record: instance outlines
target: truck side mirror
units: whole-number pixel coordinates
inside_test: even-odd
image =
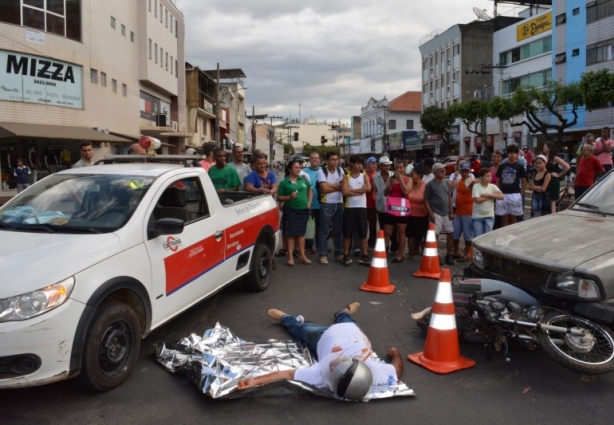
[[[163,235],[182,234],[184,227],[184,221],[176,218],[163,218],[154,222],[152,226],[148,230],[148,239],[153,239],[159,236]]]

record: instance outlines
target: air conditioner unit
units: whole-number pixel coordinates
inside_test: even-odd
[[[159,127],[167,127],[167,116],[168,115],[159,113],[160,114],[156,114],[156,126]]]
[[[171,125],[172,129],[174,132],[178,132],[178,123],[175,121],[171,121]]]

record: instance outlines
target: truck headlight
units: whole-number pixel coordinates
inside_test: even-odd
[[[25,320],[37,316],[53,309],[61,305],[68,299],[76,281],[73,276],[65,280],[38,290],[12,297],[0,299],[0,322],[16,321]]]
[[[475,245],[472,250],[472,261],[476,266],[480,268],[484,268],[484,266],[483,255],[481,251],[475,248]]]
[[[548,287],[549,289],[559,291],[585,299],[600,299],[600,291],[597,282],[591,279],[586,278],[574,275],[570,273],[566,273],[557,275],[549,280]]]

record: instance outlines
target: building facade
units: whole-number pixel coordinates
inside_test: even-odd
[[[95,160],[107,153],[124,152],[129,145],[144,135],[159,137],[165,144],[164,150],[171,153],[182,149],[186,118],[184,58],[184,18],[171,0],[104,1],[66,0],[53,2],[1,2],[0,12],[0,80],[3,86],[0,95],[0,164],[4,189],[13,187],[9,172],[17,157],[22,157],[34,170],[33,180],[70,165],[79,159],[79,144],[83,139],[94,142]]]

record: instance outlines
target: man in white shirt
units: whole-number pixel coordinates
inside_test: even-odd
[[[334,362],[341,357],[355,359],[368,367],[372,376],[372,385],[394,385],[399,379],[403,370],[403,361],[397,349],[393,347],[389,349],[387,353],[391,360],[390,364],[374,359],[370,341],[350,316],[360,308],[360,303],[354,302],[349,304],[342,310],[334,315],[335,323],[328,327],[304,321],[302,316],[294,317],[276,309],[267,309],[267,315],[282,324],[294,338],[306,344],[311,354],[317,355],[318,363],[311,366],[292,370],[281,371],[240,381],[238,388],[243,389],[265,384],[285,379],[297,380],[321,388],[326,388],[329,383],[327,378],[334,366]]]

